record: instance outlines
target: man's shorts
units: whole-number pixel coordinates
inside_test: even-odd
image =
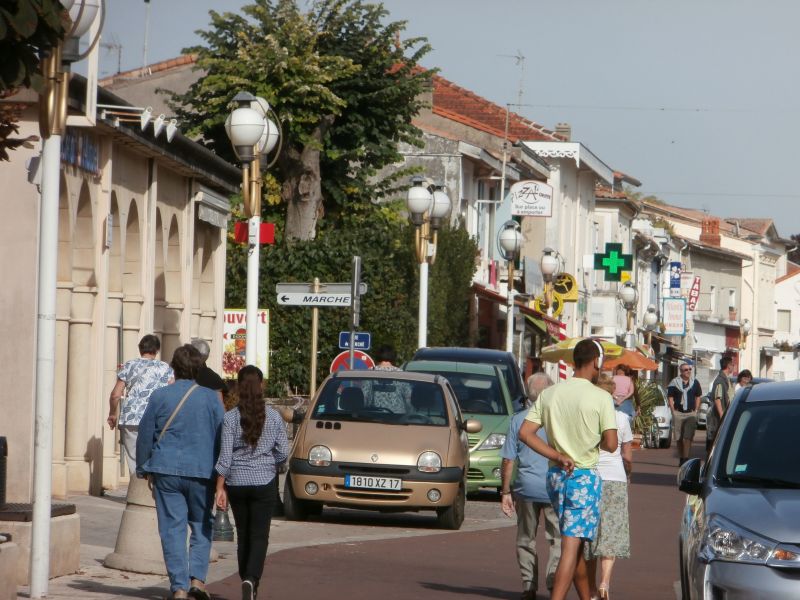
[[[594,540],[599,524],[602,481],[595,470],[585,469],[576,469],[570,474],[558,467],[551,467],[547,473],[547,492],[559,520],[560,531],[562,535],[590,540]]]
[[[683,413],[677,410],[673,412],[673,437],[675,441],[687,440],[691,441],[694,437],[695,432],[697,428],[697,420],[696,413]]]

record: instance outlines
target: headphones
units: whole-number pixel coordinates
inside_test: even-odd
[[[598,370],[602,370],[604,359],[604,352],[602,346],[600,342],[593,338],[590,338],[595,345],[599,351],[598,366],[597,365]]]

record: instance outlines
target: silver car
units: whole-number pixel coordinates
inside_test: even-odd
[[[796,434],[800,427],[800,382],[766,383],[742,390],[735,398],[723,422],[708,462],[703,465],[699,459],[691,459],[680,468],[678,476],[679,488],[689,495],[683,514],[679,539],[680,579],[683,600],[763,600],[800,598],[800,470],[795,459],[797,452]]]

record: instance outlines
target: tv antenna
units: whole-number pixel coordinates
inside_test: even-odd
[[[112,34],[111,41],[105,42],[101,42],[100,46],[110,51],[116,51],[117,55],[117,68],[116,72],[118,75],[121,71],[122,46],[117,37],[116,34]]]
[[[513,58],[515,61],[515,65],[520,67],[520,75],[517,100],[517,106],[522,106],[522,102],[524,86],[524,66],[525,58],[519,49],[518,49],[515,55],[509,55],[501,54],[500,57]]]

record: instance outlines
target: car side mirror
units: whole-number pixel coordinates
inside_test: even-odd
[[[702,489],[702,484],[700,480],[701,466],[701,459],[693,458],[685,462],[680,468],[678,472],[677,479],[679,490],[691,495],[699,495]]]
[[[468,433],[479,433],[482,429],[482,424],[480,421],[473,419],[467,419],[464,423],[464,430]]]

